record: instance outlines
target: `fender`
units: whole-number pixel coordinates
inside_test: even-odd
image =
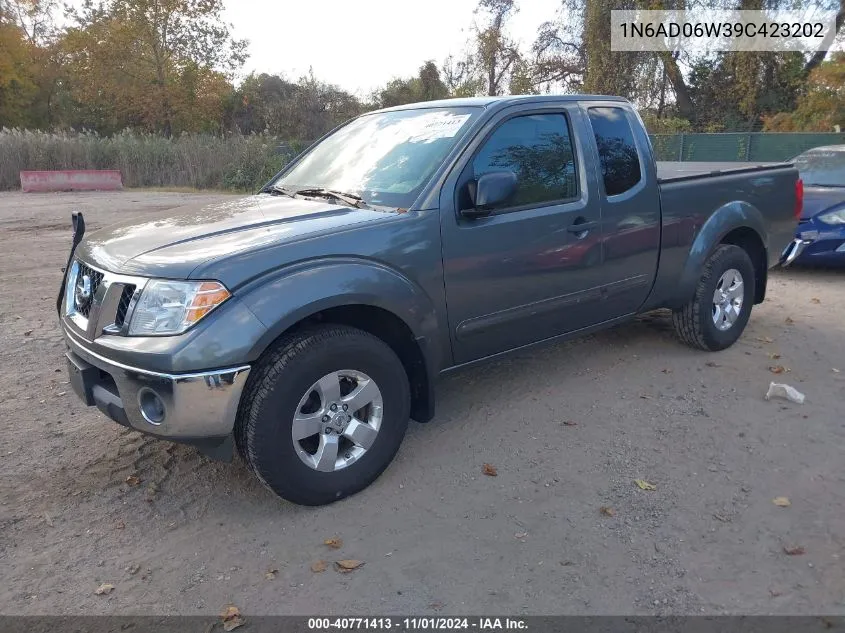
[[[380,262],[357,257],[333,257],[311,260],[280,269],[254,280],[241,290],[240,299],[266,327],[267,331],[256,342],[250,354],[250,359],[257,359],[281,334],[300,321],[323,310],[350,305],[364,305],[384,309],[402,320],[408,327],[419,344],[425,358],[430,378],[434,378],[442,364],[439,342],[440,332],[449,330],[444,325],[442,329],[432,300],[421,287],[398,271]]]
[[[716,209],[701,227],[694,240],[677,284],[670,306],[679,307],[686,303],[694,293],[706,260],[728,233],[739,228],[751,228],[760,238],[767,252],[769,247],[768,237],[763,216],[759,209],[745,201],[732,201]]]

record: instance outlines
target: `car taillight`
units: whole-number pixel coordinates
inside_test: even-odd
[[[800,219],[803,211],[804,191],[803,180],[799,178],[795,184],[795,206],[794,213],[796,219]]]

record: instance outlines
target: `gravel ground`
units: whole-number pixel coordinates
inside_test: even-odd
[[[527,614],[845,614],[845,285],[841,272],[795,271],[773,273],[767,303],[756,307],[745,335],[733,348],[715,355],[690,350],[675,341],[666,314],[648,315],[629,325],[450,375],[440,384],[437,418],[427,425],[412,424],[399,456],[385,474],[365,492],[326,508],[301,508],[280,501],[256,482],[238,459],[232,465],[210,462],[192,449],[150,439],[116,425],[78,401],[67,384],[54,302],[70,239],[69,212],[83,209],[90,228],[223,196],[128,191],[116,194],[0,195],[0,415],[3,425],[0,471],[0,612],[7,614],[214,614],[231,602],[247,614],[500,613]],[[790,383],[808,395],[804,406],[762,398],[771,379]],[[331,561],[356,558],[366,564],[348,575],[334,572]],[[326,572],[314,573],[310,566],[321,559],[330,563]],[[344,541],[336,551],[322,543],[333,536]],[[108,595],[94,595],[101,582],[115,586]],[[499,470],[496,478],[481,474],[485,462]],[[634,479],[650,481],[656,490],[639,490]],[[789,372],[775,377],[768,367],[786,366]],[[775,497],[788,497],[789,508],[772,503]]]

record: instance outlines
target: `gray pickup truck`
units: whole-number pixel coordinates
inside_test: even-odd
[[[641,120],[628,101],[598,95],[457,99],[404,106],[365,114],[333,130],[294,160],[256,195],[99,230],[83,238],[84,220],[76,215],[73,246],[57,303],[65,339],[71,383],[83,401],[122,425],[169,440],[194,444],[211,457],[231,458],[234,445],[260,480],[281,497],[300,504],[322,505],[362,490],[379,476],[397,453],[410,417],[422,423],[434,417],[435,381],[444,372],[542,342],[559,340],[615,325],[645,311],[669,307],[680,339],[701,350],[720,350],[734,344],[746,326],[753,305],[764,301],[768,270],[789,252],[802,202],[799,175],[791,165],[656,164]]]

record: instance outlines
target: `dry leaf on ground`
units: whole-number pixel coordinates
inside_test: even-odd
[[[236,629],[243,625],[245,623],[242,617],[236,617],[223,623],[223,630],[227,633]]]
[[[791,506],[791,502],[790,502],[789,498],[781,496],[782,497],[777,497],[772,500],[775,506],[783,507],[787,507]]]
[[[220,615],[223,625],[223,630],[229,632],[243,625],[245,620],[241,616],[239,609],[233,605],[229,605]]]
[[[600,513],[606,516],[611,517],[615,516],[616,512],[612,507],[607,506],[603,506],[601,507],[600,508]]]
[[[313,563],[312,562],[311,569],[312,572],[317,573],[323,572],[327,569],[327,565],[326,561],[321,560]]]
[[[790,317],[786,317],[786,318],[784,322],[788,325],[792,325],[796,322]]]
[[[497,476],[497,469],[490,464],[486,463],[483,466],[482,471],[484,475],[493,477]]]
[[[784,546],[783,550],[786,555],[793,556],[797,556],[805,554],[805,548],[802,546]]]
[[[111,593],[114,589],[114,585],[106,583],[103,583],[93,592],[97,595],[107,595]]]
[[[342,547],[343,543],[342,539],[337,537],[333,537],[325,540],[324,543],[325,545],[333,549],[338,549]]]
[[[273,568],[275,569],[270,569],[265,573],[265,577],[267,580],[271,580],[275,579],[278,573],[278,569]]]
[[[790,369],[782,365],[777,365],[775,366],[770,366],[769,369],[771,373],[778,374],[782,374],[790,371]]]
[[[357,569],[364,565],[363,561],[348,559],[335,562],[335,568],[337,572],[344,573],[348,573]]]
[[[114,529],[125,529],[126,526],[124,521],[120,520],[121,521],[116,522],[114,527],[116,528]]]
[[[132,487],[134,487],[140,484],[141,480],[138,476],[133,474],[129,476],[125,479],[125,483]]]
[[[776,360],[781,358],[781,354],[773,353],[769,355],[771,359]]]
[[[815,297],[811,299],[811,303],[816,304],[820,304],[821,302],[822,301],[818,298],[815,298]]]
[[[757,337],[756,341],[757,340],[761,342],[768,343],[772,343],[775,341],[770,337]]]
[[[640,489],[650,491],[657,490],[656,486],[644,480],[638,479],[634,480],[634,482]]]

